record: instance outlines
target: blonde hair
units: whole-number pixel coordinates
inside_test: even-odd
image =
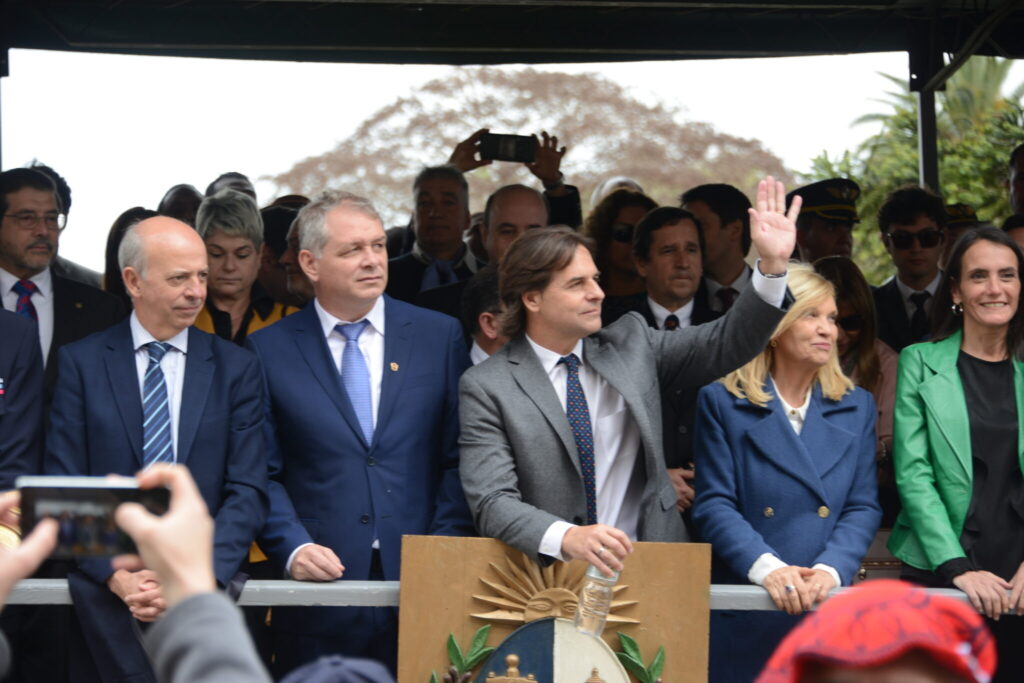
[[[786,331],[803,315],[820,304],[826,298],[835,298],[834,286],[807,264],[790,263],[788,269],[787,284],[795,300],[773,333],[772,342]],[[745,398],[756,406],[765,407],[774,395],[766,386],[769,373],[773,367],[775,348],[770,343],[757,357],[720,380],[729,392],[739,398]],[[817,371],[815,383],[821,386],[823,396],[836,401],[854,388],[853,382],[842,372],[837,353],[834,347],[829,361]]]

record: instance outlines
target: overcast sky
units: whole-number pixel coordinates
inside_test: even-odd
[[[453,68],[443,66],[324,64],[145,57],[11,50],[9,77],[0,79],[3,169],[24,165],[35,157],[58,170],[73,188],[73,205],[68,228],[61,238],[61,255],[101,270],[106,232],[117,215],[132,205],[154,208],[167,187],[187,181],[201,190],[222,171],[238,170],[254,178],[281,172],[300,159],[329,150],[378,109]],[[874,131],[871,127],[850,125],[862,113],[886,110],[877,101],[891,85],[876,72],[906,76],[908,59],[903,52],[830,57],[564,65],[546,65],[538,68],[571,72],[594,71],[629,88],[640,98],[656,98],[684,109],[688,120],[712,122],[723,133],[759,139],[795,171],[807,171],[811,159],[824,149],[833,154],[854,147]],[[257,184],[261,205],[273,200],[274,186],[266,182]],[[1024,80],[1024,66],[1017,63],[1008,81],[1012,87]]]

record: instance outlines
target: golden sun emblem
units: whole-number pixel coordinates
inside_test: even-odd
[[[480,577],[480,581],[493,592],[489,595],[473,595],[473,598],[496,608],[490,612],[470,614],[472,617],[492,622],[510,624],[522,624],[549,617],[575,618],[578,601],[578,595],[584,581],[586,564],[582,562],[567,563],[556,562],[542,569],[523,555],[518,562],[509,555],[505,555],[505,569],[494,563],[488,563],[494,575],[493,579]],[[638,624],[638,620],[618,614],[620,610],[633,606],[637,601],[612,600],[607,622],[619,624]],[[618,584],[613,589],[614,596],[627,589],[626,585]]]

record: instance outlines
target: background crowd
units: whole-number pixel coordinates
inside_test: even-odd
[[[621,569],[635,540],[711,542],[714,582],[763,585],[779,613],[715,612],[712,617],[711,681],[751,681],[802,614],[854,580],[877,529],[893,529],[889,545],[908,581],[963,590],[995,633],[1000,665],[995,680],[1017,680],[1024,669],[1024,622],[1007,614],[1024,608],[1024,513],[1024,458],[1020,412],[1024,407],[1024,316],[1019,306],[1024,237],[1024,144],[1008,157],[1007,189],[1014,215],[981,222],[970,207],[917,186],[893,188],[878,213],[879,238],[892,258],[893,277],[873,288],[850,257],[860,187],[850,178],[828,179],[788,192],[769,178],[758,186],[753,203],[742,189],[719,183],[683,189],[677,206],[657,206],[631,178],[610,178],[586,201],[559,169],[566,147],[544,132],[527,167],[540,184],[502,186],[473,214],[465,173],[481,165],[479,130],[456,147],[447,164],[424,168],[411,187],[414,209],[409,224],[386,229],[370,200],[340,191],[280,197],[262,208],[247,177],[226,172],[201,192],[188,184],[170,187],[155,210],[134,206],[115,219],[107,239],[105,273],[93,273],[57,255],[71,207],[71,188],[55,170],[39,165],[0,172],[0,488],[11,488],[18,474],[126,475],[164,464],[186,465],[213,520],[209,562],[217,586],[236,597],[247,578],[397,580],[402,534],[490,535],[544,562],[583,558],[607,572]],[[158,678],[141,640],[177,601],[144,551],[143,562],[115,567],[104,557],[44,563],[36,576],[67,576],[75,608],[8,608],[2,619],[13,650],[13,680],[145,681]],[[338,654],[376,659],[395,670],[398,615],[390,608],[249,609],[247,624],[266,666],[281,678],[319,658]]]

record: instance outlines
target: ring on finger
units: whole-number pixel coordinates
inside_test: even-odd
[[[594,553],[600,556],[605,552],[605,548],[604,546],[600,546]]]
[[[784,589],[787,594],[793,593],[796,589],[795,585],[791,584],[784,585]]]

